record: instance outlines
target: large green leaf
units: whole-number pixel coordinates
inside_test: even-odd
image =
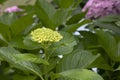
[[[53,22],[52,23],[52,18],[55,12],[56,12],[53,6],[45,0],[37,0],[35,6],[35,11],[41,21],[42,22],[44,26],[52,28],[55,28],[55,26]]]
[[[96,24],[94,25],[101,27],[101,28],[105,28],[111,30],[116,33],[120,35],[120,28],[115,25],[116,24],[110,23],[104,23],[97,21],[93,23]]]
[[[29,46],[26,46],[23,42],[24,39],[23,38],[20,34],[19,36],[14,36],[11,41],[10,43],[9,41],[9,46],[16,47],[14,48],[27,49],[33,49]]]
[[[24,10],[25,11],[19,12],[24,14],[26,12],[30,13],[34,12],[34,6],[32,5],[21,5],[18,7]],[[33,1],[35,0],[31,0]]]
[[[94,67],[106,70],[111,70],[112,72],[113,69],[101,55],[100,57],[98,57],[90,66],[89,64],[89,68],[96,68]]]
[[[13,76],[13,80],[35,80],[36,78],[36,76],[27,76],[23,75],[25,76],[21,75],[16,74],[16,75]]]
[[[80,68],[78,69],[86,68],[88,66],[95,60],[99,57],[99,53],[98,55],[94,55],[91,53],[87,51],[80,50],[76,50],[70,54],[67,55],[63,57],[63,58],[57,66],[56,69],[57,67],[57,72],[60,72],[72,69]]]
[[[27,61],[40,64],[41,63],[46,64],[44,65],[49,65],[49,63],[45,60],[33,54],[27,53],[25,54],[16,54],[15,56],[18,61]]]
[[[80,39],[83,43],[86,50],[87,49],[88,49],[97,47],[98,45],[97,35],[94,33],[90,31],[79,31],[79,33],[80,33],[82,37],[85,37]]]
[[[73,6],[74,2],[74,0],[68,0],[70,1],[66,0],[54,0],[59,6],[61,8],[68,8]]]
[[[80,20],[84,18],[86,12],[81,12],[81,13],[74,15],[65,23],[68,25],[78,23]]]
[[[13,35],[21,34],[25,29],[31,25],[32,25],[33,21],[33,14],[29,14],[25,16],[20,18],[17,20],[12,24],[11,23],[11,28]]]
[[[95,54],[102,53],[93,63],[89,65],[89,68],[94,68],[95,67],[107,70],[113,70],[107,62],[103,57],[103,54],[105,57],[105,52],[101,50],[100,46],[101,47],[100,45],[99,45],[96,33],[94,33],[90,31],[79,31],[82,37],[83,38],[78,39],[83,42],[84,46],[84,48],[93,51],[91,52]]]
[[[117,69],[116,68],[116,72],[118,69],[120,72],[120,64]]]
[[[49,64],[51,65],[42,65],[41,69],[42,67],[41,71],[42,70],[43,75],[44,74],[48,74],[48,73],[53,71],[56,67],[56,66],[60,59],[59,57],[51,57],[49,60]],[[52,80],[52,79],[51,78],[51,80]]]
[[[0,17],[0,22],[6,25],[10,25],[9,26],[14,22],[17,20],[17,15],[14,13],[5,13],[1,16]]]
[[[75,0],[74,8],[78,6],[81,2],[84,2],[84,0]]]
[[[52,19],[56,26],[58,26],[62,24],[64,24],[64,23],[66,20],[69,14],[70,14],[70,10],[66,9],[60,9],[56,10],[56,11]]]
[[[119,21],[120,20],[120,16],[118,15],[109,15],[102,17],[98,19],[98,21],[103,22],[112,22]]]
[[[62,29],[65,31],[72,33],[74,32],[80,27],[91,22],[91,20],[82,20],[81,22],[69,25]]]
[[[115,36],[113,36],[107,32],[105,32],[101,30],[97,30],[96,33],[97,31],[98,39],[99,41],[102,46],[107,53],[109,57],[113,60],[120,60],[120,55],[119,50],[118,46],[119,48],[119,43],[117,46],[117,42],[114,37]]]
[[[0,39],[6,42],[10,40],[11,38],[10,29],[9,31],[9,26],[8,26],[4,24],[0,23],[0,33],[1,35]]]
[[[26,71],[30,71],[30,73],[34,73],[39,76],[41,77],[41,73],[40,69],[37,65],[27,61],[22,61],[22,62],[17,60],[15,56],[17,54],[22,54],[13,48],[11,47],[1,47],[0,50],[0,55],[4,60],[8,62],[14,67],[22,70],[24,71],[28,70]]]
[[[74,70],[70,70],[59,73],[55,75],[55,78],[63,77],[64,79],[71,80],[104,80],[101,76],[96,73],[86,69],[72,69]]]
[[[32,41],[29,36],[24,37],[20,35],[18,35],[11,38],[13,39],[9,42],[9,46],[10,46],[21,49],[31,50],[35,49],[39,49],[40,47],[38,43]]]
[[[29,48],[27,49],[40,49],[41,47],[42,46],[38,43],[31,40],[31,35],[26,35],[28,36],[24,37],[23,43],[25,43],[23,44]]]
[[[63,39],[59,42],[55,43],[51,46],[50,51],[52,51],[52,53],[51,53],[53,56],[60,55],[60,54],[63,55],[67,54],[71,52],[72,52],[73,49],[76,44],[76,40],[75,40],[74,36],[66,32],[59,32],[63,35]]]

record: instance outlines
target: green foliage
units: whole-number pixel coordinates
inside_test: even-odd
[[[14,76],[13,80],[22,80],[20,79],[25,80],[35,80],[36,78],[36,76],[26,76],[18,75],[14,75]]]
[[[15,55],[16,59],[22,62],[23,61],[27,61],[40,64],[41,63],[46,64],[44,65],[48,65],[50,64],[46,61],[35,55],[28,53],[30,54],[25,53],[27,54],[17,54]]]
[[[0,30],[1,38],[0,39],[7,43],[7,41],[9,41],[11,35],[10,34],[9,26],[6,25],[2,23],[0,23]]]
[[[66,32],[59,32],[63,35],[63,39],[58,43],[56,43],[51,46],[52,52],[51,54],[54,56],[63,55],[68,54],[72,52],[75,45],[77,44],[74,37],[70,34]]]
[[[76,50],[74,51],[70,54],[63,57],[63,58],[60,62],[57,67],[57,71],[60,72],[72,69],[80,68],[79,69],[87,68],[87,66],[91,64],[95,59],[99,57],[99,53],[98,55],[91,55],[93,54],[87,51]]]
[[[11,30],[14,35],[16,35],[22,33],[25,29],[31,25],[32,25],[33,21],[33,17],[32,19],[33,14],[28,14],[30,15],[27,15],[23,17],[21,17],[21,18],[16,20],[15,22],[11,24]],[[23,24],[22,25],[22,23],[23,23]]]
[[[85,17],[85,12],[81,12],[81,13],[75,15],[70,18],[66,23],[68,25],[76,23],[80,21],[83,17],[84,15]]]
[[[40,19],[44,26],[51,27],[49,28],[54,28],[54,24],[51,20],[52,17],[55,12],[55,11],[54,7],[45,0],[37,0],[36,3],[35,7],[36,13]]]
[[[103,17],[99,19],[94,22],[94,25],[98,26],[102,28],[105,28],[111,30],[117,34],[120,35],[120,27],[115,23],[118,21],[120,21],[120,16],[118,15],[109,15],[104,17]]]
[[[0,3],[1,4],[2,4],[8,0],[1,0]]]
[[[99,39],[99,41],[112,60],[113,59],[113,60],[119,60],[120,54],[118,52],[119,52],[119,44],[118,44],[118,48],[117,48],[117,43],[115,39],[112,35],[110,35],[110,34],[102,31],[97,31],[97,34],[99,38],[98,39]],[[105,36],[104,34],[106,34]],[[113,47],[114,46],[114,47]],[[118,49],[118,50],[117,49]]]
[[[92,22],[94,23],[89,26],[90,29],[95,31],[95,33],[97,36],[98,46],[94,47],[93,48],[94,51],[92,52],[97,53],[101,53],[101,58],[99,58],[94,62],[92,63],[90,67],[96,67],[101,68],[100,70],[100,74],[102,75],[105,80],[109,79],[113,80],[117,79],[115,80],[119,80],[120,79],[119,76],[119,71],[114,71],[117,69],[119,70],[119,56],[120,58],[119,50],[120,36],[119,32],[120,28],[118,24],[120,23],[118,23],[120,19],[119,15],[109,15],[95,20]],[[102,72],[101,74],[102,70],[106,71],[103,73]],[[105,72],[106,72],[110,75],[107,75]],[[118,74],[115,74],[116,73]]]
[[[107,62],[103,57],[104,56],[99,56],[93,63],[88,66],[88,68],[91,68],[96,67],[104,70],[108,70],[112,71],[113,69]]]
[[[81,26],[91,22],[91,20],[83,20],[79,23],[75,23],[75,24],[68,25],[64,28],[62,29],[65,31],[67,31],[71,33],[75,32],[76,30],[77,29]]]
[[[68,80],[103,80],[103,78],[97,74],[89,70],[83,69],[75,69],[71,70],[59,73],[54,76],[59,77],[63,77]]]
[[[119,78],[120,72],[120,16],[118,15],[110,15],[94,20],[85,19],[86,12],[81,12],[80,5],[79,5],[82,0],[54,0],[50,1],[44,0],[36,0],[35,4],[33,5],[24,5],[26,6],[20,5],[20,7],[24,10],[21,12],[4,13],[0,17],[0,73],[0,80],[4,79],[5,80],[120,80],[120,76]],[[49,28],[58,32],[62,35],[63,38],[60,41],[56,42],[44,42],[38,43],[33,41],[31,38],[32,35],[30,33],[35,29],[40,28]],[[80,30],[81,31],[76,30],[80,27],[83,27],[83,25],[90,31]],[[97,73],[93,72],[91,68],[97,68]],[[78,35],[74,34],[74,32],[78,32],[80,34]],[[2,0],[0,2],[1,3],[4,1]],[[48,34],[46,35],[50,35],[52,34]],[[30,0],[28,0],[29,3]],[[36,36],[38,35],[37,33]]]
[[[39,67],[37,65],[30,62],[18,60],[20,59],[15,55],[17,55],[21,54],[22,56],[22,54],[13,48],[9,47],[4,47],[0,48],[0,56],[5,60],[10,63],[12,67],[15,67],[24,71],[27,71],[25,70],[30,71],[38,75],[39,76],[41,76],[41,72]],[[5,54],[4,55],[4,53],[5,53]],[[20,56],[19,55],[19,57],[20,57]],[[24,57],[25,57],[25,56],[24,55]]]
[[[69,2],[66,0],[55,0],[61,9],[62,8],[68,8],[73,6],[74,0],[69,0]]]
[[[11,25],[13,22],[17,20],[17,15],[14,13],[9,13],[11,14],[6,13],[1,16],[0,17],[0,22],[7,25]]]

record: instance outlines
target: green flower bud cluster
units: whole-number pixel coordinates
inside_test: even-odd
[[[63,37],[61,34],[56,31],[54,31],[48,28],[37,28],[39,29],[35,29],[35,30],[31,32],[31,39],[36,42],[40,43],[45,42],[56,42],[60,41]]]

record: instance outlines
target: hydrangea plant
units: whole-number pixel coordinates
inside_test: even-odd
[[[120,4],[119,6],[120,2],[119,0],[89,0],[85,6],[84,5],[83,11],[88,10],[88,12],[86,16],[86,18],[96,18],[101,17],[106,15],[115,14],[120,14]]]
[[[120,25],[119,27],[120,16],[116,15],[110,15],[103,17],[98,16],[94,18],[100,17],[101,18],[94,20],[85,19],[86,12],[82,12],[80,9],[80,4],[81,0],[53,0],[49,1],[45,0],[38,0],[32,5],[17,6],[24,11],[17,12],[16,11],[7,12],[0,16],[0,63],[1,61],[0,68],[0,80],[120,80]],[[99,7],[104,0],[100,3],[95,5],[102,9],[104,8],[108,9],[108,5],[114,5],[113,3],[109,4],[110,1],[115,2],[119,4],[119,0],[106,0],[106,5]],[[85,25],[87,25],[88,31],[83,30],[83,31],[77,29]],[[2,3],[6,0],[0,0],[0,3]],[[94,71],[93,68],[97,68],[97,71]],[[74,34],[76,31],[79,35]],[[111,12],[111,7],[109,7],[109,8]],[[20,18],[19,15],[23,15]]]

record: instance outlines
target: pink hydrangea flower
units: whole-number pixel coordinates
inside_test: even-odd
[[[16,6],[11,6],[13,7],[9,7],[4,10],[4,12],[5,12],[9,13],[22,11],[22,9],[21,9]]]
[[[83,9],[83,11],[88,10],[87,15],[86,13],[86,18],[98,18],[106,15],[113,14],[120,14],[120,0],[89,0],[86,4]]]

